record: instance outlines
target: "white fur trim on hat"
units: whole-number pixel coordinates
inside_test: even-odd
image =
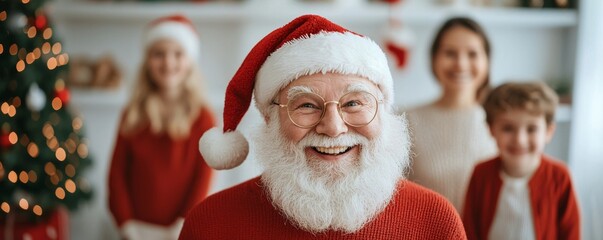
[[[181,44],[189,56],[195,60],[198,60],[200,53],[200,42],[199,38],[197,34],[192,27],[187,24],[174,21],[165,21],[167,22],[162,22],[148,29],[145,35],[144,42],[145,48],[149,47],[153,43],[158,40],[165,39],[170,39],[176,41]]]
[[[323,32],[287,42],[268,57],[258,72],[255,85],[255,99],[260,112],[266,116],[268,107],[278,92],[294,80],[302,76],[318,73],[333,72],[343,74],[349,74],[362,76],[377,84],[384,95],[386,104],[390,102],[393,97],[393,82],[386,57],[380,46],[367,37],[357,35],[350,32]]]
[[[246,158],[249,151],[249,146],[247,141],[243,135],[239,131],[235,131],[223,133],[222,129],[215,127],[205,132],[199,141],[199,150],[205,161],[209,166],[217,170],[229,169],[239,166]]]

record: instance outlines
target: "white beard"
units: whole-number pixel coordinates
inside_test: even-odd
[[[272,121],[262,128],[256,140],[257,146],[256,152],[257,158],[264,169],[262,181],[266,187],[274,205],[284,213],[288,219],[301,229],[314,233],[330,230],[339,230],[349,233],[359,230],[385,208],[396,191],[399,181],[403,179],[409,163],[409,152],[410,144],[406,119],[389,113],[381,114],[382,132],[374,139],[370,140],[359,134],[351,131],[337,138],[332,138],[317,134],[312,130],[297,144],[291,142],[282,135],[278,121],[278,115],[274,111],[271,117]],[[304,149],[309,146],[353,146],[360,145],[359,159],[349,162],[330,162],[307,159]]]

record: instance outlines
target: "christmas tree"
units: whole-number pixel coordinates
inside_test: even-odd
[[[83,138],[83,123],[81,118],[73,116],[68,109],[70,98],[63,78],[66,74],[69,59],[56,35],[45,10],[45,0],[0,0],[0,223],[13,222],[35,222],[43,219],[59,207],[63,206],[71,210],[91,198],[91,187],[82,176],[83,170],[91,165],[87,146]]]

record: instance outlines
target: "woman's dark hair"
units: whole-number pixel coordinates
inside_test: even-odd
[[[462,27],[478,35],[482,40],[484,45],[484,49],[488,60],[488,64],[490,64],[490,54],[491,52],[490,43],[486,34],[482,27],[475,21],[469,18],[465,17],[455,17],[448,20],[442,25],[438,31],[436,36],[432,44],[430,53],[431,55],[431,68],[434,75],[437,78],[434,67],[434,59],[439,49],[444,35],[450,30],[455,27]],[[488,70],[488,74],[485,81],[478,89],[476,95],[476,99],[480,102],[490,89],[490,75]]]

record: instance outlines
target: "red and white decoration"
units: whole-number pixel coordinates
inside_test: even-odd
[[[404,69],[408,64],[410,57],[410,53],[413,46],[414,40],[414,35],[412,31],[393,16],[393,7],[399,7],[402,2],[401,0],[382,0],[385,2],[389,3],[390,13],[390,20],[384,35],[384,42],[383,40],[384,47],[387,51],[388,55],[394,60],[397,69]]]
[[[401,24],[400,22],[392,20],[386,31],[384,38],[384,44],[389,56],[391,56],[395,62],[398,69],[404,69],[408,64],[411,50],[414,44],[414,33],[407,27]]]

